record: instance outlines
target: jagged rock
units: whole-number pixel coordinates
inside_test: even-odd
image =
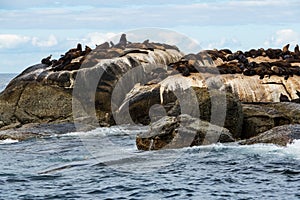
[[[280,103],[275,103],[247,104],[243,104],[244,121],[243,124],[242,138],[250,138],[256,136],[261,133],[271,129],[274,127],[289,124],[300,124],[300,104],[285,102]]]
[[[239,142],[239,144],[244,145],[248,145],[260,143],[267,143],[274,144],[282,146],[286,146],[286,145],[291,143],[296,139],[300,140],[300,124],[293,124],[289,125],[286,125],[275,127],[252,138]]]
[[[232,136],[228,130],[224,128],[214,125],[196,118],[192,118],[191,116],[187,115],[181,115],[177,117],[171,117],[167,116],[152,124],[150,128],[150,131],[144,134],[137,135],[136,140],[136,145],[139,150],[155,150],[166,149],[179,148],[211,144],[219,142],[225,143],[226,142],[233,142],[234,140]]]

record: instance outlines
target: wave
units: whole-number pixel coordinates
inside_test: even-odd
[[[273,144],[265,144],[259,143],[261,144],[245,145],[240,145],[237,143],[226,143],[220,144],[222,143],[213,144],[204,146],[200,146],[190,147],[179,150],[180,151],[197,151],[202,150],[207,152],[233,150],[234,152],[256,154],[273,154],[278,156],[294,158],[295,159],[299,159],[300,161],[300,140],[294,140],[292,143],[287,145],[286,147],[280,146]]]
[[[77,136],[81,137],[90,136],[118,136],[131,135],[135,135],[138,133],[144,132],[148,130],[149,127],[145,126],[136,126],[125,125],[121,126],[103,127],[102,127],[89,131],[84,131],[72,132],[66,133],[60,136]]]
[[[1,140],[0,143],[0,145],[7,144],[11,144],[19,142],[18,140],[8,139],[4,139],[6,140]]]

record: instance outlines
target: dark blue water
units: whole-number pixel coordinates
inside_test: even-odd
[[[20,142],[8,140],[0,142],[0,199],[300,199],[300,140],[286,147],[278,147],[274,145],[262,145],[240,146],[236,144],[223,145],[219,144],[214,145],[173,150],[167,150],[146,152],[138,151],[135,146],[135,134],[146,131],[147,127],[123,126],[125,127],[99,128],[89,132],[77,132]]]

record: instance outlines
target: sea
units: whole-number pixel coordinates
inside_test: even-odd
[[[268,144],[260,144],[241,146],[236,143],[220,144],[171,150],[149,151],[138,151],[135,145],[135,135],[147,131],[149,127],[145,126],[133,126],[125,125],[106,128],[99,128],[84,132],[77,131],[35,139],[25,141],[9,140],[0,141],[0,199],[110,199],[237,199],[300,199],[300,139],[285,147]],[[0,92],[7,84],[16,74],[0,74]]]

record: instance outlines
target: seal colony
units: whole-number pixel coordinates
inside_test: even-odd
[[[184,135],[177,134],[177,122],[174,127],[174,135],[168,135],[173,132],[166,131],[167,137],[183,138],[191,130],[198,130],[194,125],[199,124],[203,125],[195,140],[192,144],[197,145],[208,144],[203,140],[208,123],[202,123],[199,119],[208,122],[211,118],[212,98],[219,100],[214,102],[218,108],[223,108],[226,102],[226,115],[224,124],[216,120],[209,123],[226,128],[223,140],[227,142],[230,134],[235,141],[254,137],[277,126],[289,124],[300,124],[300,109],[299,48],[298,44],[292,51],[289,44],[280,49],[254,49],[244,52],[240,51],[234,52],[228,49],[215,50],[206,50],[193,54],[184,54],[175,46],[145,40],[144,42],[129,42],[124,33],[117,43],[108,42],[98,45],[93,49],[79,43],[56,60],[50,55],[42,59],[40,64],[30,66],[11,81],[0,95],[0,139],[10,138],[15,139],[21,136],[22,140],[37,134],[29,135],[25,129],[7,134],[6,130],[44,123],[48,124],[77,123],[88,129],[100,126],[108,126],[132,123],[148,125],[153,124],[165,115],[173,118],[166,118],[166,128],[170,121],[176,120],[180,122],[186,119],[191,126],[184,130]],[[158,144],[156,140],[164,142],[164,134],[157,137],[151,137],[144,140],[146,149],[156,149]],[[184,113],[192,117],[183,116],[178,117]],[[199,108],[200,113],[195,112],[195,108]],[[154,116],[152,110],[159,114]],[[181,146],[181,140],[177,140]],[[274,136],[280,138],[278,134]]]
[[[42,59],[41,63],[50,66],[52,71],[70,71],[77,70],[81,67],[90,67],[96,65],[100,60],[126,56],[128,54],[133,53],[137,53],[148,54],[148,51],[143,51],[143,49],[146,50],[154,51],[154,49],[164,50],[169,49],[174,49],[178,51],[180,50],[175,46],[170,45],[166,44],[156,43],[152,42],[151,44],[148,39],[142,43],[134,43],[127,41],[126,34],[122,34],[119,43],[115,44],[112,42],[106,42],[102,44],[96,46],[96,47],[93,51],[89,46],[85,46],[85,50],[82,49],[82,45],[78,42],[77,47],[69,50],[57,60],[51,60],[52,55]]]
[[[181,60],[177,62],[168,65],[168,70],[174,70],[173,73],[179,72],[184,76],[188,76],[192,73],[235,74],[242,74],[246,76],[251,76],[258,75],[260,79],[269,78],[274,75],[279,76],[283,76],[285,80],[294,75],[300,75],[300,53],[298,44],[295,46],[294,51],[289,51],[290,45],[289,43],[281,49],[274,49],[270,48],[266,50],[262,48],[258,49],[253,49],[244,52],[242,51],[233,52],[229,49],[213,50],[205,50],[195,54],[190,54],[183,56]],[[81,44],[78,44],[77,47],[69,50],[57,60],[51,60],[52,55],[42,59],[41,63],[50,66],[52,71],[70,71],[77,70],[81,67],[87,67],[96,65],[100,60],[126,56],[127,54],[134,53],[139,53],[148,54],[148,51],[143,51],[143,49],[153,51],[157,49],[163,50],[168,49],[180,50],[175,46],[151,42],[148,39],[141,43],[134,43],[127,41],[126,34],[122,34],[118,44],[106,42],[97,46],[94,50],[87,46],[86,45],[84,51]],[[131,64],[135,64],[134,59]]]
[[[270,48],[266,50],[262,48],[258,49],[253,49],[245,52],[239,51],[232,53],[229,49],[213,50],[207,50],[200,52],[197,54],[190,54],[183,57],[181,61],[169,65],[173,68],[178,70],[184,76],[188,76],[192,73],[198,72],[203,73],[237,74],[242,74],[246,76],[250,76],[259,75],[260,79],[269,78],[274,75],[283,76],[285,80],[294,75],[300,75],[300,58],[299,47],[297,44],[294,51],[289,51],[289,44],[280,49],[272,49]],[[202,60],[209,60],[209,65],[205,64]]]

